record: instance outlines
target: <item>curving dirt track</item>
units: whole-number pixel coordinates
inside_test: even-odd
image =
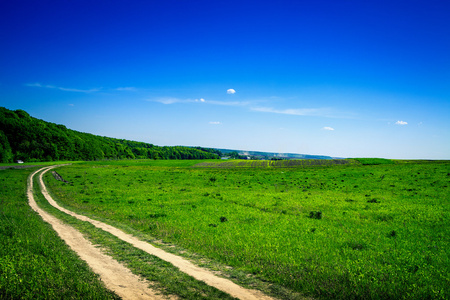
[[[85,216],[79,215],[60,206],[51,198],[46,188],[42,178],[44,173],[58,166],[53,166],[40,169],[30,175],[28,186],[28,196],[30,200],[30,205],[42,216],[44,220],[51,224],[61,237],[91,266],[94,271],[99,274],[107,286],[109,288],[125,298],[135,299],[144,298],[158,299],[159,296],[150,290],[146,288],[145,293],[137,283],[131,283],[125,285],[132,289],[136,285],[136,289],[132,295],[130,290],[128,295],[123,296],[114,288],[123,286],[125,282],[121,279],[103,279],[105,270],[96,270],[93,266],[105,264],[105,267],[109,267],[109,263],[101,263],[100,254],[104,256],[107,255],[96,253],[95,255],[83,254],[94,249],[98,252],[100,251],[82,237],[80,233],[73,228],[63,224],[57,219],[41,210],[37,206],[33,198],[32,192],[33,176],[39,171],[44,170],[39,176],[39,180],[41,185],[42,193],[50,204],[60,210],[80,220],[88,222],[101,229],[108,232],[129,243],[135,247],[160,258],[172,264],[177,267],[183,272],[214,287],[227,293],[236,298],[244,300],[273,299],[259,291],[246,289],[225,278],[218,277],[210,271],[199,267],[184,258],[168,253],[114,227],[99,221],[93,220]],[[119,273],[129,273],[134,276],[129,270],[122,266],[126,270],[118,271],[120,270],[113,271],[114,275],[119,275]],[[67,240],[74,240],[84,245],[78,246],[71,246]],[[138,280],[143,285],[147,286],[149,285]],[[72,238],[78,234],[77,238]],[[121,282],[120,286],[116,283]]]
[[[39,208],[33,196],[33,178],[35,174],[46,168],[41,168],[30,175],[28,179],[27,194],[30,206],[42,217],[44,221],[48,222],[62,239],[67,243],[69,247],[79,255],[81,259],[87,262],[94,272],[99,274],[106,287],[114,292],[124,299],[164,299],[152,290],[148,288],[149,283],[143,280],[121,264],[109,256],[104,254],[97,248],[82,236],[82,234],[74,228],[63,223],[58,219]]]

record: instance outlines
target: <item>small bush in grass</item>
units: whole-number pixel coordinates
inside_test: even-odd
[[[396,231],[395,230],[391,231],[388,235],[388,237],[396,237],[397,235]]]
[[[311,211],[309,215],[309,218],[316,219],[321,219],[322,217],[322,212],[320,211]]]
[[[348,241],[347,246],[350,248],[354,250],[362,250],[366,248],[367,248],[366,244],[362,242],[349,242]]]

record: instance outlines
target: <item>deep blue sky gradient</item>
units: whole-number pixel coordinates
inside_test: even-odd
[[[348,157],[366,157],[450,159],[450,2],[445,1],[36,1],[5,1],[0,4],[0,105],[12,109],[24,109],[33,116],[77,130],[107,136],[137,140],[162,145],[191,145],[277,152],[290,152]],[[234,89],[236,93],[228,94],[227,89]]]

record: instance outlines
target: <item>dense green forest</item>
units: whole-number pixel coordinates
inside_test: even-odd
[[[20,159],[25,162],[46,161],[75,160],[129,159],[143,158],[158,159],[212,159],[219,158],[220,150],[197,147],[171,146],[157,146],[147,143],[97,136],[92,134],[79,132],[69,129],[64,126],[48,122],[32,117],[26,112],[22,110],[10,110],[0,106],[0,162],[9,163]]]

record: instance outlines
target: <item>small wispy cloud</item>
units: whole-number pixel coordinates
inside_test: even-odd
[[[334,131],[335,129],[331,127],[326,126],[326,127],[321,128],[324,130],[330,131]]]
[[[157,102],[168,105],[173,104],[179,103],[183,104],[194,103],[205,103],[210,105],[229,106],[246,106],[250,104],[250,102],[232,101],[225,101],[207,100],[203,99],[205,98],[193,99],[184,99],[172,97],[164,97],[160,98],[154,99],[149,99],[146,101]]]
[[[34,87],[45,87],[39,83],[27,83],[29,84],[24,84],[25,86]]]
[[[224,106],[246,106],[250,104],[249,102],[243,101],[219,101],[211,100],[207,102],[210,104]]]
[[[60,91],[79,92],[86,93],[97,92],[101,90],[99,89],[89,89],[87,90],[83,89],[67,88],[58,86],[50,85],[45,85],[38,83],[33,83],[29,84],[25,84],[25,86],[34,87],[44,88],[62,90]]]
[[[209,124],[214,125],[219,125],[222,123],[217,121],[216,121],[213,121],[209,122]]]
[[[324,109],[318,109],[310,108],[312,109],[307,108],[303,109],[276,109],[269,107],[254,107],[250,110],[261,112],[292,115],[303,116],[317,116],[322,115],[324,114],[326,110]]]
[[[207,101],[203,98],[195,99],[184,99],[172,97],[165,97],[161,98],[153,99],[148,99],[148,101],[158,102],[164,104],[168,105],[178,103],[204,103]]]
[[[73,107],[75,105],[73,104],[69,104],[67,105]]]
[[[153,101],[168,105],[171,104],[177,103],[184,102],[184,100],[176,98],[167,97],[163,98],[159,98]]]
[[[400,120],[396,122],[395,125],[399,125],[404,126],[402,125],[407,125],[408,123],[404,121],[400,121]]]
[[[225,92],[227,92],[227,94],[234,94],[237,92],[233,89],[229,89]]]
[[[264,106],[255,106],[259,103],[268,101],[259,100],[239,101],[207,100],[203,98],[195,99],[185,99],[173,97],[163,97],[159,98],[147,99],[147,101],[161,103],[166,105],[177,104],[186,104],[205,103],[205,105],[227,106],[234,107],[241,107],[249,109],[251,111],[280,114],[299,116],[311,116],[331,118],[354,118],[354,114],[347,112],[342,112],[329,108],[290,108],[280,109]]]
[[[120,88],[116,88],[115,90],[120,91],[129,91],[133,92],[137,91],[137,88],[133,87],[118,87]]]
[[[278,109],[271,107],[252,106],[254,107],[250,107],[250,110],[260,112],[280,114],[299,116],[323,117],[328,118],[337,118],[352,119],[356,116],[354,113],[337,110],[333,108],[326,107],[320,108],[292,108]]]

